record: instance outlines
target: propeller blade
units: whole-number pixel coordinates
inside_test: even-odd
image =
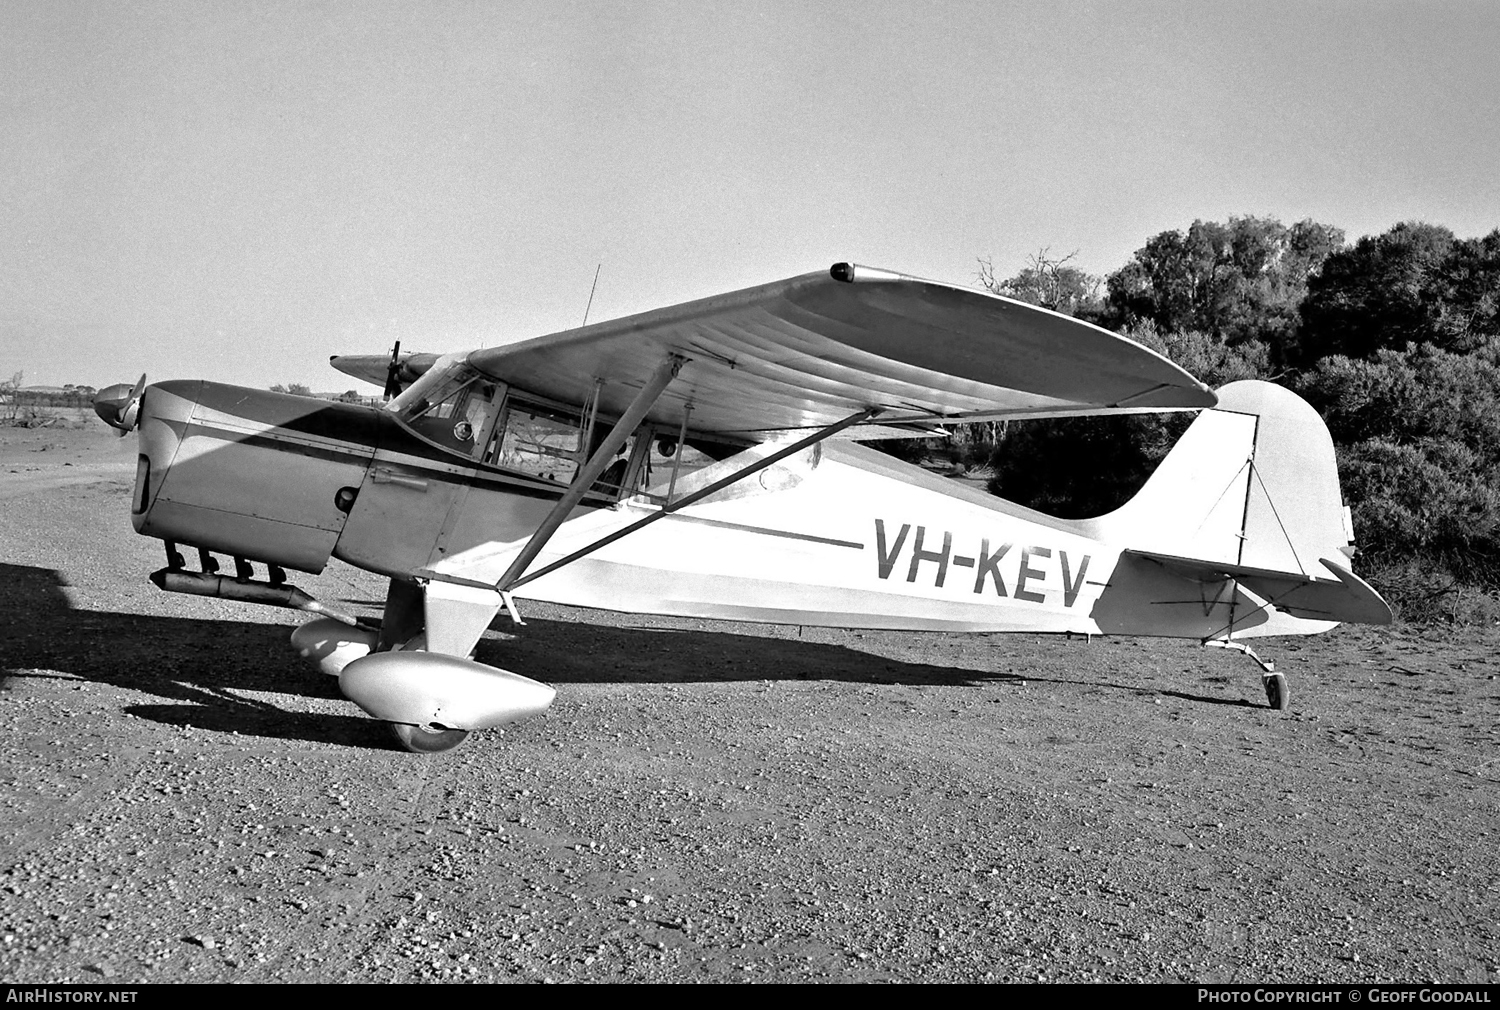
[[[125,426],[122,431],[122,435],[136,427],[138,420],[139,410],[146,384],[147,375],[143,372],[131,392],[129,400],[121,414],[121,421]]]
[[[390,361],[387,367],[387,376],[384,391],[385,398],[390,399],[399,394],[401,390],[400,379],[401,363],[399,359],[400,342],[398,339],[394,345]]]

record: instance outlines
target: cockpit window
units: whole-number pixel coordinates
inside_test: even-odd
[[[493,465],[565,484],[570,484],[579,467],[581,435],[578,419],[561,412],[519,401],[513,401],[508,406],[502,424],[497,427],[483,458]]]
[[[459,355],[443,357],[426,373],[387,406],[401,421],[423,436],[445,447],[466,455],[478,456],[479,448],[487,444],[495,417],[502,386],[467,365]]]
[[[567,485],[573,482],[583,464],[604,442],[612,425],[605,419],[597,419],[585,449],[586,423],[580,415],[559,405],[541,403],[524,396],[512,396],[508,401],[502,419],[496,426],[482,459],[490,465]],[[589,489],[591,494],[617,500],[635,493],[644,471],[644,461],[639,459],[645,441],[633,434],[626,439]]]
[[[596,418],[587,448],[584,444],[587,425],[580,413],[562,404],[511,391],[468,365],[461,354],[446,356],[386,406],[401,422],[428,439],[487,465],[570,486],[589,454],[603,444],[611,425],[606,418]],[[651,451],[668,461],[677,452],[674,436],[671,447],[647,445],[656,442],[630,435],[590,488],[590,493],[615,500],[635,494],[649,480]]]

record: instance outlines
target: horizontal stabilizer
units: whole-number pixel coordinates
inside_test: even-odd
[[[1205,582],[1221,582],[1232,580],[1276,609],[1294,617],[1311,620],[1384,625],[1391,623],[1392,615],[1388,605],[1372,587],[1339,562],[1324,558],[1319,562],[1337,578],[1330,579],[1310,577],[1302,574],[1128,549],[1125,554],[1145,558],[1159,563],[1180,575]]]

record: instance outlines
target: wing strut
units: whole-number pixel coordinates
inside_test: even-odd
[[[861,423],[882,412],[880,408],[868,408],[851,415],[730,474],[674,502],[670,502],[660,509],[540,569],[508,584],[502,579],[503,590],[508,592],[581,558],[681,509],[697,502],[738,481],[772,465],[853,425]],[[508,579],[521,562],[519,558],[507,573]],[[523,551],[527,563],[536,553]]]
[[[617,451],[645,417],[666,387],[677,375],[686,359],[672,353],[659,366],[588,460],[578,471],[572,484],[544,519],[494,587],[503,594],[515,587],[516,580],[536,556],[603,472]]]

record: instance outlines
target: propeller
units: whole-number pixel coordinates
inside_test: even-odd
[[[384,395],[386,399],[395,398],[401,391],[400,375],[402,366],[399,358],[400,340],[396,340],[391,355],[391,359],[387,367],[387,376],[384,389]]]
[[[144,373],[134,385],[124,383],[112,385],[99,391],[93,399],[93,406],[96,413],[104,422],[119,431],[122,438],[136,427],[142,396],[146,386],[146,376]]]

